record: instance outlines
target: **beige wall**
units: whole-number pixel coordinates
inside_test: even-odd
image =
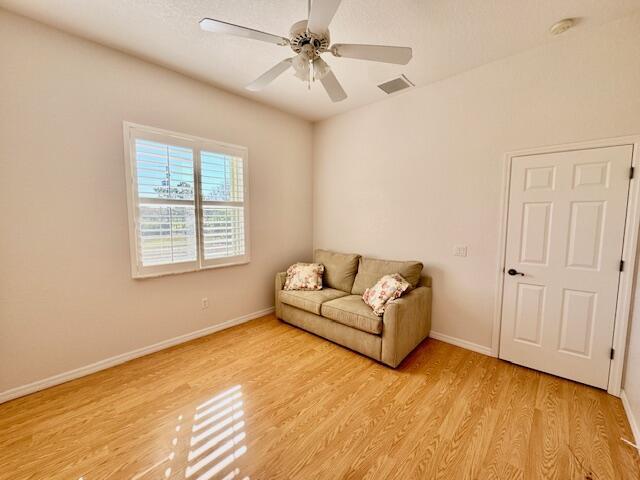
[[[577,30],[540,47],[457,76],[324,121],[314,126],[314,246],[389,258],[422,260],[433,277],[433,330],[483,347],[491,347],[497,275],[498,239],[502,167],[505,152],[531,147],[635,134],[640,134],[640,16],[635,16],[592,30]],[[469,257],[453,257],[454,245],[469,245]]]
[[[290,115],[207,86],[170,71],[62,33],[0,10],[0,203],[3,207],[0,234],[0,392],[272,306],[273,274],[295,260],[311,256],[311,124]],[[252,262],[248,265],[146,280],[132,280],[130,276],[122,130],[124,120],[248,146],[250,163]],[[200,299],[207,295],[211,308],[201,311]]]

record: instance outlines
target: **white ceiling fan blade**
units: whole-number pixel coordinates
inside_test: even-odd
[[[309,31],[318,34],[325,33],[341,2],[341,0],[312,0],[308,23],[307,27]]]
[[[227,34],[276,44],[279,45],[288,45],[290,41],[286,38],[249,28],[209,18],[203,18],[199,23],[202,30],[210,32]]]
[[[327,72],[320,80],[327,93],[332,101],[333,102],[339,102],[346,99],[347,95],[335,76],[333,72],[327,67]],[[326,67],[326,63],[321,59],[317,59],[316,62],[321,61]]]
[[[357,44],[333,44],[330,50],[334,56],[388,63],[405,65],[412,59],[412,49],[408,47],[385,46]]]
[[[264,88],[273,81],[284,72],[291,67],[292,63],[292,58],[287,58],[279,63],[263,74],[254,81],[245,87],[247,90],[254,91],[258,91]]]

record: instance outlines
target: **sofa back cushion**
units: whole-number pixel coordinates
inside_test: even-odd
[[[358,271],[352,288],[351,293],[355,295],[362,295],[367,288],[372,288],[382,276],[398,273],[411,284],[412,289],[416,287],[420,280],[420,276],[423,266],[422,262],[414,261],[403,261],[383,260],[365,257],[361,257],[359,263]]]
[[[351,292],[358,268],[358,263],[360,256],[356,254],[345,254],[318,249],[314,253],[314,262],[323,264],[325,268],[324,270],[323,283],[326,287],[332,288],[346,292]]]

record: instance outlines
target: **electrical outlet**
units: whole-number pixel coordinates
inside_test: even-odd
[[[201,306],[203,310],[209,308],[209,301],[207,297],[203,297],[201,300]]]
[[[467,256],[467,246],[455,246],[454,249],[454,256],[465,257]]]

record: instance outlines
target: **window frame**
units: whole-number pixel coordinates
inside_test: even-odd
[[[132,278],[139,279],[247,264],[250,260],[250,211],[248,148],[204,138],[124,121],[123,126],[125,172],[126,182],[131,272]],[[135,141],[137,139],[147,140],[191,149],[193,153],[194,181],[194,200],[166,199],[161,203],[194,206],[196,242],[196,260],[168,264],[143,266],[139,255],[138,214],[138,206],[140,202],[137,183]],[[204,248],[203,221],[204,205],[241,206],[243,210],[244,230],[244,254],[207,260],[204,256]],[[243,171],[243,202],[202,200],[201,192],[201,151],[224,154],[242,159]]]

